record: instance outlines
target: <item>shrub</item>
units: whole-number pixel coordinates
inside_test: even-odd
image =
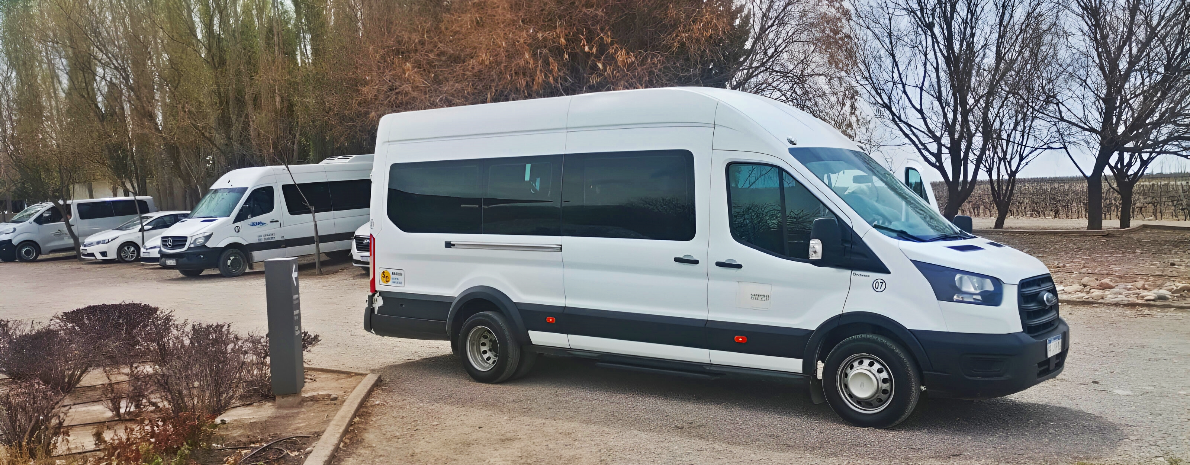
[[[58,325],[91,350],[98,358],[96,366],[123,366],[142,361],[145,356],[152,335],[172,321],[172,315],[156,307],[140,303],[118,303],[87,306],[58,315],[53,319]]]
[[[156,366],[156,371],[151,378],[153,386],[167,405],[175,412],[193,412],[202,414],[219,415],[229,409],[245,390],[251,348],[248,339],[235,334],[227,324],[210,324],[194,323],[173,331],[153,350],[152,361]]]
[[[267,336],[261,336],[250,334],[247,338],[247,344],[249,348],[247,370],[245,376],[246,384],[244,393],[250,400],[267,399],[273,397],[271,387],[270,350]],[[303,331],[301,336],[302,352],[308,352],[322,340],[319,335]]]
[[[188,458],[191,451],[201,448],[209,447],[214,437],[217,426],[214,415],[194,412],[173,413],[166,410],[162,415],[144,419],[127,427],[110,440],[105,438],[102,431],[96,431],[95,439],[103,454],[104,462],[111,464],[184,464],[189,462]]]
[[[0,391],[0,443],[19,457],[37,458],[46,457],[53,451],[64,431],[65,414],[58,406],[65,396],[59,391],[36,379],[13,380],[4,391]]]
[[[54,326],[43,326],[34,324],[24,325],[7,321],[1,338],[6,340],[0,344],[0,372],[16,380],[36,379],[63,394],[68,393],[76,387],[91,366],[91,358],[80,342],[69,333]]]

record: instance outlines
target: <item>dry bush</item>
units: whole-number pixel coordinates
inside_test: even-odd
[[[183,464],[190,463],[189,454],[196,449],[209,447],[215,435],[217,425],[214,421],[215,415],[192,412],[173,413],[165,410],[161,415],[143,419],[125,429],[110,440],[105,438],[102,431],[96,431],[95,441],[102,451],[104,462],[112,465],[129,464]]]
[[[255,400],[272,398],[270,362],[269,354],[270,350],[267,336],[250,335],[246,337],[249,348],[247,370],[245,377],[245,385],[244,400],[250,402]],[[319,335],[304,331],[301,335],[303,352],[308,352],[319,343],[321,339]]]
[[[245,390],[252,347],[248,338],[242,337],[230,330],[229,324],[213,324],[194,323],[176,327],[161,344],[154,348],[151,359],[157,370],[151,378],[153,386],[163,402],[174,412],[195,412],[203,414],[218,415],[230,409]]]
[[[65,396],[61,392],[36,379],[12,380],[0,393],[0,444],[17,457],[40,458],[49,456],[64,433],[65,412],[58,406]]]
[[[76,387],[91,366],[91,357],[88,350],[69,332],[52,325],[23,324],[7,321],[0,338],[0,372],[16,380],[36,379],[61,393],[69,393]]]
[[[1081,177],[1064,177],[1060,178],[1018,178],[1016,190],[1009,213],[1010,217],[1056,218],[1080,219],[1087,217],[1087,182]],[[1135,187],[1132,209],[1132,218],[1137,219],[1153,218],[1159,220],[1190,220],[1190,175],[1182,174],[1157,174],[1145,176]],[[977,217],[995,217],[996,209],[986,181],[980,181],[972,194],[959,210],[959,214]],[[1120,217],[1122,203],[1119,194],[1110,188],[1104,188],[1103,205],[1103,219],[1116,219]],[[946,193],[944,185],[936,182],[933,186],[939,205],[945,203]],[[1105,183],[1111,183],[1110,178],[1105,178]]]

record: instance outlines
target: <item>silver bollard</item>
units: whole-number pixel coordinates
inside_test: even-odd
[[[266,294],[268,321],[268,333],[270,356],[271,386],[279,407],[291,407],[299,405],[301,401],[301,391],[304,386],[304,373],[301,335],[302,331],[298,279],[298,267],[296,258],[279,258],[265,261]]]

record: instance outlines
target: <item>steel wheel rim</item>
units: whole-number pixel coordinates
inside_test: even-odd
[[[851,409],[864,414],[875,414],[885,409],[893,398],[895,383],[887,364],[874,355],[864,353],[851,355],[840,365],[836,378],[837,391]]]
[[[227,260],[227,267],[233,274],[237,274],[241,273],[244,266],[243,262],[243,258],[238,254],[230,254]]]
[[[499,342],[492,330],[485,326],[476,326],[469,331],[467,339],[466,347],[468,359],[472,366],[478,370],[486,372],[494,368],[499,359]]]
[[[37,254],[36,250],[31,246],[22,246],[18,251],[22,259],[27,260],[32,260],[36,258]]]
[[[126,245],[120,248],[120,255],[121,259],[127,262],[135,260],[137,252],[132,246]]]

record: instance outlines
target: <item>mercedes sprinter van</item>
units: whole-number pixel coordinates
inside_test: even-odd
[[[137,213],[145,214],[156,211],[154,200],[147,195],[134,198],[130,197],[74,200],[69,203],[70,214],[65,218],[59,209],[49,202],[31,205],[14,216],[9,223],[0,223],[0,262],[17,260],[27,262],[36,261],[41,254],[74,250],[74,244],[64,222],[69,221],[75,234],[82,240],[96,233],[114,228],[136,217]]]
[[[943,218],[927,199],[829,125],[785,104],[747,93],[705,88],[671,88],[625,91],[390,114],[379,122],[373,173],[370,292],[363,327],[377,335],[448,340],[471,378],[494,384],[526,374],[540,353],[592,358],[608,365],[716,376],[743,372],[805,379],[815,402],[825,400],[841,417],[855,425],[889,427],[908,418],[922,394],[983,399],[1015,393],[1060,374],[1070,345],[1068,326],[1060,317],[1056,288],[1045,265],[1030,255],[969,233]]]
[[[231,171],[219,178],[186,219],[179,222],[161,234],[158,264],[163,268],[174,269],[187,276],[198,276],[206,269],[216,269],[225,277],[241,276],[254,263],[272,258],[305,256],[315,254],[315,219],[317,219],[319,246],[322,253],[349,252],[355,231],[369,219],[371,154],[329,158],[318,164],[290,165],[292,175],[282,166],[244,168]]]

